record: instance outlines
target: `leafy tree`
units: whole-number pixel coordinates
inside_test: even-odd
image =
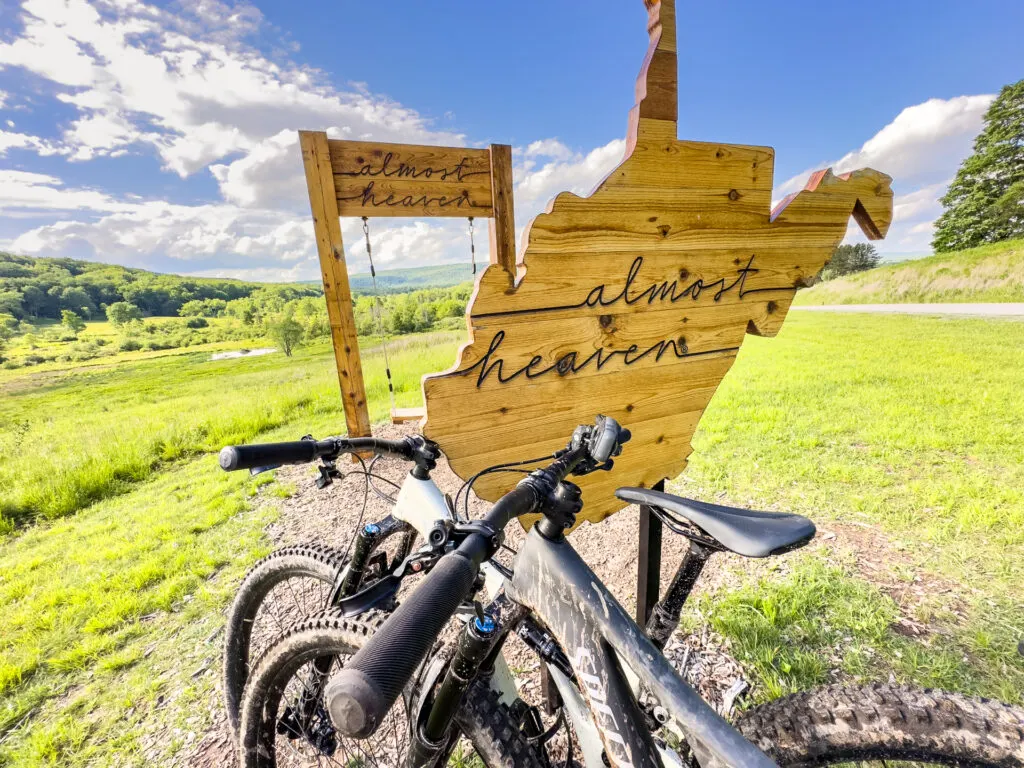
[[[61,324],[76,336],[87,327],[84,321],[78,314],[70,310],[63,310],[61,314]]]
[[[38,317],[46,310],[48,303],[47,293],[34,283],[28,283],[21,288],[22,302],[25,312],[32,317]]]
[[[872,243],[859,243],[854,245],[844,244],[837,247],[822,274],[822,279],[827,280],[871,269],[877,266],[881,262],[881,257]]]
[[[289,358],[294,350],[301,345],[303,333],[302,325],[289,315],[284,315],[267,326],[267,334]]]
[[[83,288],[72,286],[62,290],[60,300],[62,309],[70,310],[86,317],[90,317],[96,308],[90,295]]]
[[[0,313],[19,317],[23,315],[21,294],[13,290],[0,290]]]
[[[959,250],[993,242],[1024,236],[1024,79],[1013,84],[1005,86],[986,112],[984,128],[975,140],[973,154],[964,161],[942,201],[945,210],[936,223],[936,229],[932,244],[936,252]]]
[[[293,318],[303,326],[304,338],[309,339],[324,337],[330,335],[330,325],[325,301],[321,298],[307,297],[290,302],[289,307],[294,307]]]
[[[18,333],[20,325],[17,318],[11,314],[3,312],[0,316],[0,341],[6,341],[12,338]]]
[[[178,311],[178,315],[182,317],[219,317],[223,315],[227,306],[227,302],[222,299],[206,299],[204,300],[191,300],[182,304]]]
[[[118,301],[108,306],[106,312],[107,319],[114,325],[120,327],[134,321],[142,320],[142,314],[140,309],[130,302]]]

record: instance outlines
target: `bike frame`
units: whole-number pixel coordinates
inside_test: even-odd
[[[566,540],[547,540],[534,527],[516,556],[511,584],[489,562],[481,565],[490,599],[504,588],[511,599],[529,610],[546,625],[567,654],[579,684],[578,688],[553,665],[548,666],[580,741],[586,768],[604,768],[604,755],[615,768],[682,765],[675,751],[657,747],[635,697],[642,685],[652,692],[677,725],[702,766],[713,768],[738,765],[766,768],[775,764],[739,734],[687,684]],[[431,479],[418,479],[409,473],[403,482],[390,517],[414,528],[425,539],[437,522],[454,519],[446,499]],[[489,682],[506,704],[519,698],[514,679],[502,655],[497,654]],[[580,696],[579,688],[586,694],[587,702]]]
[[[675,754],[655,746],[627,675],[627,669],[654,694],[679,727],[702,766],[751,766],[765,768],[776,765],[711,708],[681,677],[564,538],[557,541],[546,539],[534,527],[516,557],[509,597],[529,609],[545,624],[565,650],[589,704],[604,751],[611,765],[620,768],[680,764]],[[574,686],[555,669],[553,676],[565,701],[578,700],[565,709],[570,717],[580,715],[579,697]],[[602,765],[600,753],[593,744],[583,746],[587,766]],[[574,723],[582,737],[588,731],[587,723]]]

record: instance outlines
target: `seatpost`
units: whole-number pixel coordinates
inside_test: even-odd
[[[691,539],[689,543],[689,547],[674,575],[665,596],[653,609],[645,629],[647,636],[658,649],[662,650],[674,630],[678,627],[681,611],[703,569],[714,550]]]

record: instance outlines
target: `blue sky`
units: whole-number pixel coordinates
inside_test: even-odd
[[[619,161],[635,79],[646,46],[645,15],[641,0],[486,3],[220,2],[148,3],[131,0],[27,0],[0,5],[0,248],[26,253],[90,258],[183,273],[278,279],[315,278],[317,269],[295,129],[323,129],[338,137],[472,145],[500,142],[514,145],[517,223],[522,227],[559,190],[586,191]],[[869,165],[893,175],[897,218],[881,250],[890,255],[927,252],[939,199],[981,126],[983,112],[1000,86],[1024,77],[1024,2],[932,2],[861,2],[855,7],[819,2],[678,3],[680,138],[770,145],[776,149],[775,198],[797,189],[811,170],[831,165],[840,171]],[[465,223],[460,221],[382,220],[373,224],[382,265],[394,267],[466,260]],[[351,269],[366,268],[357,221],[343,221]]]

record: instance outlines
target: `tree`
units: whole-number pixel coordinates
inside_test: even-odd
[[[136,306],[129,302],[119,301],[108,306],[106,312],[107,319],[115,326],[122,326],[133,321],[142,320],[142,315],[141,310]]]
[[[22,304],[22,298],[20,292],[13,290],[0,290],[0,313],[19,317],[23,315]]]
[[[62,309],[69,310],[89,318],[96,308],[89,294],[81,287],[74,286],[63,289],[60,298],[60,305]]]
[[[289,358],[294,349],[301,345],[303,330],[302,326],[292,316],[283,316],[267,326],[267,334]]]
[[[1024,236],[1024,79],[1003,87],[986,112],[984,128],[975,140],[973,154],[964,161],[941,201],[945,210],[936,223],[936,229],[932,244],[936,252],[959,250],[993,242]]]
[[[74,312],[70,310],[63,310],[61,314],[61,319],[62,325],[72,332],[76,336],[85,329],[86,325],[82,318]]]
[[[853,245],[845,244],[838,246],[833,253],[831,258],[822,273],[822,279],[826,280],[874,268],[880,263],[881,258],[873,244],[867,243],[859,243]]]
[[[5,342],[17,335],[20,325],[16,317],[8,313],[0,313],[0,342]]]

